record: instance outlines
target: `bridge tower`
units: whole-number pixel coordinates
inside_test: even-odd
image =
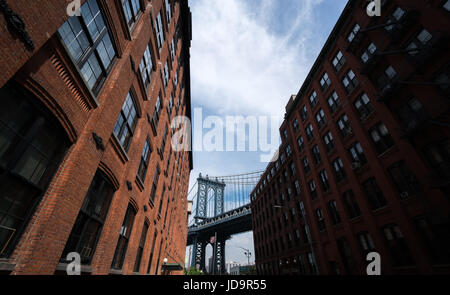
[[[213,218],[224,213],[224,201],[225,183],[218,180],[209,179],[208,176],[204,177],[200,174],[197,180],[198,186],[196,212],[194,218],[194,224],[196,225],[200,224],[209,218]],[[200,269],[205,271],[205,256],[206,246],[210,243],[211,237],[196,235],[193,239],[193,253],[191,263],[192,268],[199,266]],[[220,269],[221,272],[225,272],[225,242],[228,237],[222,237],[218,236],[215,241],[215,245],[212,242],[213,250],[215,246],[215,250],[213,254],[213,266],[215,270]],[[214,216],[208,216],[208,197],[214,197]]]

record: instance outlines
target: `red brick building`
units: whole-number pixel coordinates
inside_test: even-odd
[[[366,12],[367,1],[349,1],[299,92],[291,98],[286,108],[285,120],[280,129],[282,140],[278,160],[270,164],[252,195],[252,208],[257,271],[262,274],[366,274],[368,252],[378,252],[381,257],[381,274],[450,274],[450,172],[450,115],[449,110],[450,62],[449,45],[450,23],[450,1],[406,1],[383,1],[381,17],[369,17]]]
[[[179,130],[171,125],[176,116],[190,116],[190,68],[191,16],[187,0],[82,0],[80,14],[67,13],[76,1],[0,1],[0,67],[0,94],[2,106],[0,110],[0,273],[5,274],[45,274],[66,273],[67,253],[76,252],[81,256],[82,274],[158,274],[174,266],[184,265],[187,230],[187,191],[192,162],[192,152],[175,152],[172,148],[172,136]]]

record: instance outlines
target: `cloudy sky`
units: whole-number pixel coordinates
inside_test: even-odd
[[[191,76],[193,109],[201,108],[203,118],[193,116],[194,130],[201,130],[203,140],[214,125],[205,124],[205,117],[216,116],[224,121],[227,116],[249,116],[266,117],[275,116],[282,120],[285,112],[285,107],[291,95],[297,93],[348,0],[189,0],[192,13],[193,36],[191,52]],[[200,172],[212,176],[233,175],[247,172],[264,170],[267,164],[260,161],[261,152],[244,152],[207,151],[201,140],[194,154],[194,169],[191,175],[191,185],[193,185]],[[228,242],[226,260],[246,263],[247,259],[239,247],[251,249],[253,254],[253,241],[251,232],[234,237]],[[206,257],[210,257],[211,249],[208,249]],[[194,141],[198,140],[194,131]]]

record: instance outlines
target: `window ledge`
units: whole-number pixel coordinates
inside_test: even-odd
[[[386,151],[379,155],[378,156],[379,159],[383,159],[388,157],[390,155],[396,152],[397,150],[398,152],[398,147],[397,145],[393,145],[393,146],[386,150]]]
[[[109,274],[112,275],[123,275],[123,271],[122,270],[110,269],[110,270]]]
[[[122,162],[124,164],[129,161],[128,155],[121,145],[115,134],[113,133],[110,140],[114,149]]]
[[[0,259],[0,271],[9,271],[9,272],[13,271],[16,265],[12,263],[11,263],[9,259]]]
[[[92,267],[89,265],[83,265],[83,264],[79,267],[81,267],[81,273],[90,274],[93,272]],[[67,268],[68,264],[66,263],[59,263],[56,268],[56,271],[60,271],[65,272],[67,271]]]

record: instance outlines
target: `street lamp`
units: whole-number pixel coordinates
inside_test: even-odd
[[[250,258],[252,255],[251,251],[248,249],[242,247],[238,247],[244,250],[245,251],[244,253],[245,255],[248,259],[248,265],[250,265]]]
[[[316,261],[316,257],[313,245],[313,242],[309,227],[308,220],[304,206],[303,202],[301,201],[299,204],[300,209],[301,213],[305,220],[305,229],[312,256],[313,256],[314,262],[314,263],[318,263]],[[281,209],[289,209],[288,207],[284,206],[277,205],[273,205],[274,208]],[[317,272],[318,275],[318,269],[316,266]]]

